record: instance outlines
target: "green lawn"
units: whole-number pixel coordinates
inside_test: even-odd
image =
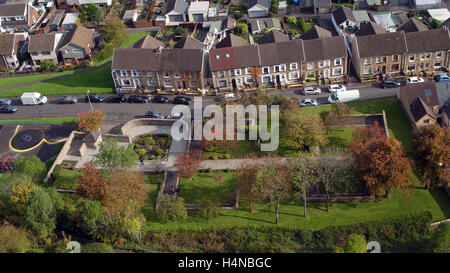
[[[215,200],[219,203],[223,203],[230,202],[230,193],[233,189],[235,180],[234,178],[235,174],[231,173],[219,173],[220,180],[215,180],[216,174],[212,173],[199,173],[193,180],[181,179],[180,184],[180,189],[179,196],[184,198],[186,204],[197,204],[202,197],[207,197],[211,198]]]
[[[88,88],[91,92],[102,93],[112,92],[113,84],[111,77],[111,66],[108,65],[98,70],[87,74],[72,77],[65,79],[55,80],[22,88],[13,89],[0,93],[5,97],[20,96],[21,93],[27,91],[35,91],[40,92],[46,95],[65,94],[74,94],[85,93]],[[91,69],[99,66],[111,60],[113,58],[111,57],[100,62],[95,62],[93,66],[86,68],[61,72],[57,73],[52,73],[22,77],[17,77],[0,79],[0,88],[3,88],[16,85],[50,78],[58,76],[67,75]],[[146,31],[141,33],[134,33],[130,34],[124,43],[119,48],[126,48],[132,45],[146,35]]]
[[[78,185],[78,179],[82,174],[82,173],[78,171],[74,171],[65,169],[61,169],[60,171],[56,171],[52,174],[55,176],[55,180],[53,186],[58,189],[61,189],[76,190]]]
[[[75,124],[79,118],[75,117],[64,117],[62,118],[46,118],[42,119],[38,118],[26,119],[21,119],[13,120],[15,119],[4,120],[0,120],[0,124]]]
[[[146,204],[142,210],[144,214],[149,222],[152,221],[155,217],[155,209],[157,196],[163,181],[163,175],[159,174],[150,174],[146,176],[146,183],[148,195],[148,199],[146,200]]]

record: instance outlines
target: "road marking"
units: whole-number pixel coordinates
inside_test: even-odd
[[[14,135],[10,138],[9,145],[10,149],[11,149],[14,151],[19,153],[26,152],[30,151],[38,147],[44,142],[51,145],[54,144],[61,143],[59,142],[64,142],[68,139],[66,138],[53,142],[48,141],[44,138],[36,145],[30,148],[22,150],[16,149],[12,146],[12,140],[16,135],[17,134],[20,127],[20,125],[17,125],[16,128]]]

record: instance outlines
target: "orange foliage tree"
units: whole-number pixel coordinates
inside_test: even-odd
[[[100,128],[105,117],[104,113],[98,110],[94,110],[86,112],[82,113],[77,113],[78,119],[78,127],[80,131],[98,131]]]
[[[175,167],[177,168],[179,177],[183,177],[192,180],[194,176],[198,171],[200,169],[200,165],[203,158],[202,152],[197,150],[194,152],[187,152],[179,154],[175,162]]]
[[[101,201],[103,199],[105,192],[105,182],[104,178],[100,173],[96,166],[92,163],[88,163],[81,170],[82,174],[79,178],[79,181],[77,190],[77,194],[82,197],[92,200],[97,200]]]

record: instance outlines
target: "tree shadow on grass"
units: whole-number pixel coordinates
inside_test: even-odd
[[[442,211],[446,219],[450,218],[450,205],[449,198],[443,188],[442,189],[441,187],[430,190],[431,197],[432,196]]]
[[[273,221],[262,220],[264,219],[258,219],[247,217],[236,215],[227,215],[228,217],[232,217],[239,218],[252,221],[263,222],[273,224],[275,223],[275,221],[271,222]],[[274,218],[275,220],[275,215]]]

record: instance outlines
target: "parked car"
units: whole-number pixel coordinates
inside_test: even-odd
[[[167,119],[181,119],[183,117],[183,113],[181,112],[178,112],[171,114],[167,116]]]
[[[154,95],[152,102],[155,103],[169,103],[169,99],[167,97],[160,95],[156,95],[155,97]]]
[[[318,104],[317,100],[313,99],[303,99],[299,104],[300,107],[315,106],[319,105]]]
[[[424,79],[419,77],[411,77],[409,78],[408,78],[406,83],[408,84],[415,83],[420,83],[424,82]]]
[[[9,99],[3,98],[0,98],[0,104],[10,104],[13,102]]]
[[[26,92],[22,94],[21,99],[23,105],[39,105],[44,104],[48,101],[47,97],[43,95],[38,92]]]
[[[174,104],[182,104],[187,105],[191,104],[192,100],[189,98],[181,96],[178,96],[174,98],[173,103]]]
[[[434,76],[434,79],[438,82],[446,81],[450,81],[450,76],[447,74],[442,74]]]
[[[317,87],[315,87],[309,86],[304,88],[302,93],[305,95],[312,95],[319,94],[321,93],[321,89]]]
[[[353,90],[348,90],[344,92],[337,92],[333,93],[329,98],[328,96],[328,102],[331,103],[342,102],[347,102],[355,100],[357,100],[361,97],[360,96],[359,90],[355,89]]]
[[[0,107],[0,112],[3,113],[15,113],[17,111],[17,107],[14,106],[9,104],[1,104]]]
[[[346,87],[342,85],[338,84],[333,84],[328,87],[328,91],[331,93],[337,92],[346,91]]]
[[[393,80],[385,79],[387,80],[384,80],[381,84],[381,88],[385,88],[383,89],[390,88],[395,88],[400,86],[401,84],[400,82]]]
[[[59,98],[58,102],[61,104],[74,104],[78,102],[78,99],[76,97],[72,96],[63,96]]]
[[[152,118],[163,119],[166,117],[160,113],[151,111],[149,111],[143,115],[147,118]]]
[[[149,100],[149,98],[145,96],[139,95],[132,95],[128,97],[128,102],[131,103],[147,103]]]
[[[86,96],[85,101],[87,102],[91,101],[89,102],[103,102],[104,100],[105,99],[101,96],[97,94],[88,94],[90,95]]]
[[[126,101],[126,97],[123,95],[117,94],[112,96],[111,96],[105,99],[104,102],[109,103],[121,103]]]
[[[233,93],[227,93],[229,94],[225,94],[224,97],[225,100],[237,100],[241,98],[241,96],[239,95],[237,95]]]

